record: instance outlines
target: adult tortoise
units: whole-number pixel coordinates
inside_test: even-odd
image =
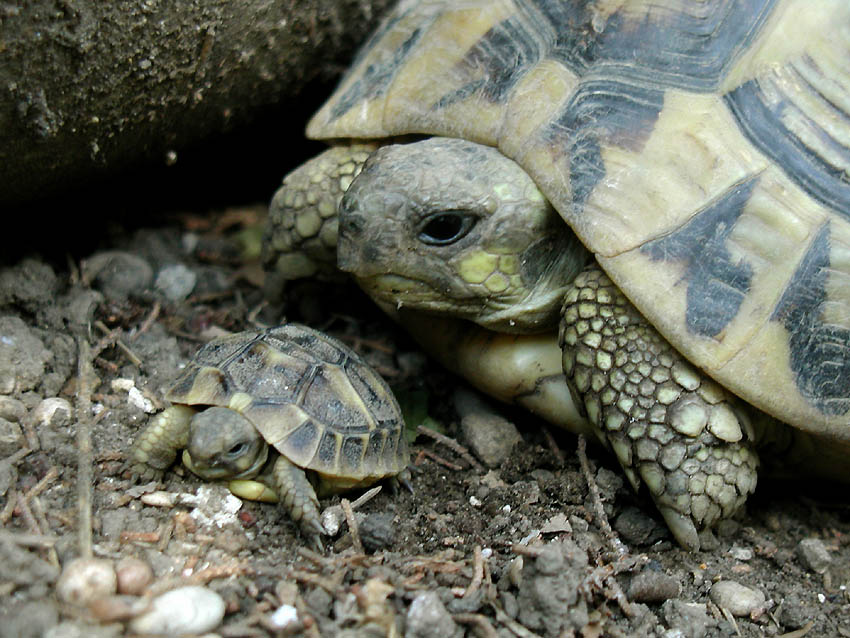
[[[370,485],[379,479],[404,472],[409,459],[400,409],[386,382],[349,348],[337,340],[299,324],[291,323],[265,330],[242,332],[215,339],[201,347],[165,395],[174,404],[155,417],[135,442],[129,456],[132,469],[138,476],[154,476],[172,464],[182,448],[184,463],[193,473],[207,480],[235,480],[241,489],[249,478],[273,488],[281,504],[316,546],[321,547],[320,535],[324,533],[318,510],[317,495]]]
[[[402,1],[364,48],[334,94],[308,125],[308,136],[343,143],[289,175],[273,201],[269,239],[270,255],[286,278],[324,269],[335,241],[339,198],[339,265],[453,367],[495,394],[514,398],[578,429],[565,398],[551,382],[555,327],[559,313],[564,372],[578,409],[615,453],[634,487],[644,481],[680,545],[696,550],[700,531],[738,510],[755,487],[759,445],[765,459],[792,473],[803,468],[844,480],[850,475],[850,4],[843,0],[598,0]],[[419,316],[409,310],[461,318],[493,331],[483,335]],[[532,346],[507,359],[506,348]]]

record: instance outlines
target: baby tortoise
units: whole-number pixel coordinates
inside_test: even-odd
[[[690,550],[700,547],[699,532],[739,510],[755,486],[759,455],[792,474],[802,469],[844,480],[850,478],[850,151],[850,4],[843,0],[722,0],[654,2],[647,0],[564,2],[554,0],[401,1],[356,59],[335,93],[309,123],[308,137],[358,144],[337,146],[289,176],[273,201],[268,252],[284,278],[319,271],[333,262],[339,210],[339,264],[445,362],[496,396],[522,403],[560,424],[594,433],[613,450],[634,487],[645,483],[679,543]],[[492,332],[479,333],[435,315],[473,322]],[[390,147],[399,136],[444,136]],[[563,374],[575,400],[556,380]]]
[[[130,454],[131,469],[141,477],[154,477],[173,463],[179,450],[184,449],[183,462],[193,473],[206,480],[257,479],[274,489],[282,506],[316,546],[321,547],[320,537],[324,532],[320,522],[317,496],[369,485],[405,471],[409,458],[400,409],[387,383],[352,350],[337,340],[301,325],[291,323],[265,330],[241,332],[213,340],[201,347],[165,396],[173,405],[154,417],[134,444]]]

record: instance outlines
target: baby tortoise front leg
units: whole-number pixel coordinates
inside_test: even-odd
[[[325,534],[321,521],[317,496],[303,469],[295,465],[280,454],[274,463],[271,475],[273,487],[279,496],[281,505],[286,509],[292,518],[300,527],[303,533],[309,538],[315,549],[323,551],[321,536]]]
[[[128,466],[133,475],[141,480],[159,480],[165,470],[173,464],[179,450],[186,448],[189,438],[191,418],[195,415],[195,409],[182,405],[173,405],[152,418],[146,428],[135,440],[129,453]]]
[[[741,508],[756,485],[758,460],[748,421],[731,396],[706,375],[692,367],[632,305],[595,263],[576,278],[574,286],[565,296],[560,333],[564,369],[578,405],[583,405],[600,438],[612,448],[635,489],[642,479],[679,544],[690,551],[700,549],[699,531],[712,527],[720,519],[730,517]]]

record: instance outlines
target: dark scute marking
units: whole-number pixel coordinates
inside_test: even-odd
[[[550,55],[581,75],[596,64],[607,77],[617,76],[647,79],[660,86],[685,88],[698,91],[714,91],[726,72],[757,37],[778,0],[718,0],[702,2],[680,2],[673,12],[653,5],[644,16],[628,15],[627,9],[621,9],[609,16],[600,33],[593,26],[592,4],[582,0],[555,2],[548,0],[531,0],[523,4],[533,6],[546,17],[558,35]]]
[[[782,100],[771,106],[757,80],[751,80],[726,95],[725,100],[737,120],[742,131],[758,149],[773,160],[794,182],[815,199],[850,220],[850,182],[845,172],[839,167],[831,165],[816,149],[811,148],[782,122],[783,111],[797,108],[788,101]],[[807,122],[809,130],[817,133],[817,143],[832,154],[838,155],[842,164],[850,164],[850,150],[833,137],[821,126],[802,115]]]
[[[370,436],[366,453],[368,457],[376,460],[376,461],[382,458],[383,450],[387,442],[387,431],[379,428],[372,432]]]
[[[383,94],[393,78],[425,31],[426,27],[422,26],[414,30],[411,34],[393,54],[389,59],[371,64],[365,69],[363,73],[336,102],[331,111],[331,120],[337,119],[349,111],[353,106],[366,99],[371,99]],[[364,53],[368,52],[380,38],[396,24],[401,17],[397,17],[386,24],[362,49]],[[359,68],[355,63],[353,69]]]
[[[713,338],[719,335],[737,314],[744,298],[749,291],[753,272],[752,266],[744,261],[733,262],[726,244],[727,238],[747,203],[758,180],[752,177],[736,185],[693,217],[689,222],[673,233],[647,243],[641,247],[641,252],[649,256],[653,261],[684,262],[687,282],[686,305],[686,324],[690,333]]]
[[[333,466],[336,458],[337,450],[337,436],[332,432],[326,430],[322,436],[316,455],[322,465],[327,466]]]
[[[826,286],[830,265],[830,231],[827,223],[819,232],[797,269],[772,314],[771,320],[780,322],[789,334],[790,362],[797,387],[803,396],[823,414],[840,415],[850,413],[850,330],[843,327],[824,323],[821,306],[827,299]]]
[[[463,100],[474,94],[479,94],[491,103],[502,103],[512,88],[527,70],[541,58],[542,52],[539,43],[539,34],[528,29],[536,26],[514,14],[495,25],[471,47],[456,67],[461,76],[470,76],[470,80],[441,98],[433,108],[438,109]]]
[[[317,369],[316,374],[303,384],[303,401],[298,404],[309,414],[319,422],[324,424],[328,427],[351,433],[368,431],[369,423],[365,414],[356,406],[351,405],[337,396],[333,385],[328,378],[329,374],[337,375],[341,370]]]
[[[317,426],[312,420],[307,420],[288,436],[287,443],[288,447],[299,450],[310,448],[314,445],[319,431]]]
[[[546,135],[546,140],[555,147],[564,148],[569,161],[573,204],[580,210],[596,186],[607,172],[602,155],[602,148],[614,146],[638,152],[651,134],[664,100],[663,92],[658,89],[611,80],[585,82],[571,99],[562,112],[552,123]]]
[[[341,450],[341,457],[340,470],[343,474],[347,471],[357,473],[362,467],[364,444],[363,438],[356,436],[349,436],[344,439]]]
[[[313,363],[318,360],[338,365],[350,352],[344,345],[328,336],[302,325],[291,323],[270,329],[263,338],[270,346],[308,363]]]
[[[243,334],[231,335],[215,339],[205,344],[198,350],[193,359],[194,362],[201,366],[223,366],[235,356],[242,352],[245,348],[249,348],[263,337],[264,333],[256,333],[254,336],[246,340],[247,335]]]
[[[382,459],[385,468],[390,468],[395,466],[398,452],[399,437],[392,437],[387,440],[383,450]]]
[[[528,15],[538,12],[550,26],[554,36],[549,53],[549,57],[558,60],[577,73],[581,73],[596,56],[594,51],[598,35],[592,27],[592,4],[584,0],[571,0],[559,2],[548,0],[534,0],[526,1],[520,0],[516,3]]]

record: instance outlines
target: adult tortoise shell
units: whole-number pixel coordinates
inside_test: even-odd
[[[259,476],[262,483],[272,486],[289,514],[315,542],[323,531],[319,518],[316,489],[320,494],[359,487],[402,472],[409,461],[400,409],[387,383],[352,350],[337,340],[302,325],[292,323],[265,330],[237,333],[212,340],[200,348],[165,396],[173,405],[155,417],[135,442],[130,457],[140,475],[169,467],[180,449],[185,449],[183,459],[188,468],[204,479],[252,479]],[[269,447],[275,451],[269,463]]]
[[[845,476],[850,436],[850,69],[850,5],[843,0],[567,1],[542,0],[401,1],[359,54],[340,86],[308,125],[308,137],[385,143],[400,136],[443,136],[499,150],[489,152],[514,161],[552,205],[618,288],[675,350],[738,397],[797,429],[839,444],[823,447],[835,474]],[[469,242],[477,220],[451,222],[451,188],[478,188],[471,173],[501,170],[452,143],[432,142],[401,170],[405,152],[381,147],[349,187],[371,148],[356,147],[318,177],[316,166],[286,182],[273,203],[270,250],[286,252],[294,243],[332,245],[335,235],[320,223],[333,217],[341,190],[340,259],[375,297],[389,305],[394,294],[399,306],[451,313],[445,300],[425,299],[422,280],[433,278],[432,292],[452,289],[447,276],[424,274],[454,260],[495,296],[518,280],[541,272],[538,255],[508,255],[507,239],[464,261],[448,251]],[[579,387],[579,406],[596,421],[626,467],[642,452],[617,450],[617,434],[605,423],[608,406],[601,391]],[[611,298],[606,276],[581,279],[573,293],[573,315],[583,313],[580,302]],[[487,218],[492,207],[531,189],[520,181],[508,199],[502,181],[473,203],[473,217]],[[504,311],[497,322],[480,316],[483,326],[513,331],[546,329],[540,316],[526,323]],[[437,257],[416,276],[395,265],[387,253],[424,256],[429,249]],[[571,387],[593,385],[602,364],[587,362],[587,383],[577,382],[575,364],[580,353],[564,356]],[[694,529],[676,530],[667,510],[680,506],[658,503],[682,544],[695,547]],[[653,423],[650,410],[625,412],[629,425]],[[332,206],[304,183],[332,185]],[[711,406],[722,400],[715,388],[701,391]],[[683,505],[700,528],[718,517],[694,515]],[[535,232],[551,237],[561,232],[544,223]],[[799,446],[783,434],[778,448]],[[733,489],[745,493],[753,488],[743,479]],[[750,418],[738,416],[746,438]],[[400,244],[407,223],[411,244]],[[378,227],[395,214],[387,232]],[[694,390],[683,376],[679,389]],[[577,341],[568,326],[564,341]],[[602,384],[612,383],[606,367]],[[592,329],[597,342],[607,336]]]

